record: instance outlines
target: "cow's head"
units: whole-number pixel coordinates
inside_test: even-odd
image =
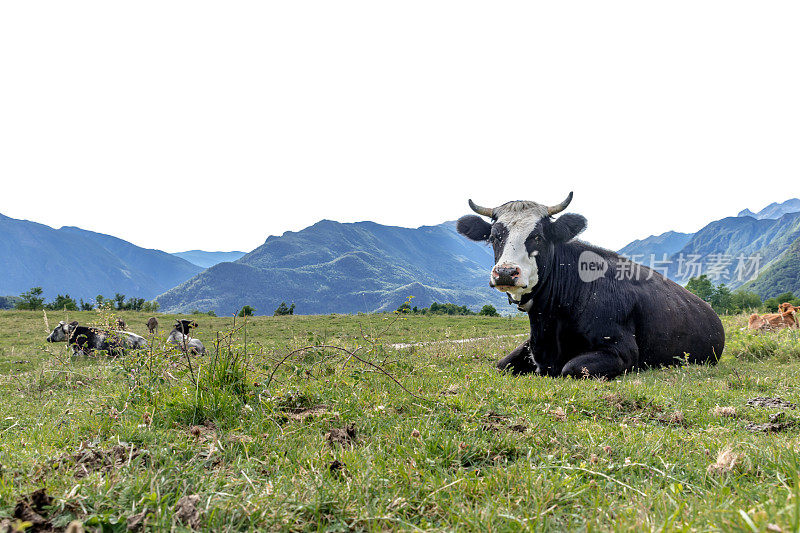
[[[491,223],[475,215],[468,215],[458,219],[457,231],[471,240],[490,242],[494,248],[495,262],[490,275],[490,286],[507,293],[517,301],[535,288],[545,270],[551,266],[554,246],[572,239],[586,228],[586,220],[582,215],[566,214],[556,219],[551,218],[566,209],[574,195],[570,192],[567,198],[556,206],[547,206],[529,201],[512,201],[492,209],[479,206],[469,200],[470,208],[480,215],[491,219]]]
[[[78,326],[78,322],[74,321],[70,323],[66,323],[65,321],[61,321],[46,339],[47,342],[63,342],[68,340],[70,335],[74,329]]]

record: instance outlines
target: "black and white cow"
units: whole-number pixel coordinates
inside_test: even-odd
[[[120,355],[127,349],[143,349],[148,347],[146,339],[136,334],[125,331],[106,331],[96,328],[81,326],[75,321],[68,323],[61,321],[47,338],[47,342],[68,342],[74,353],[88,355],[95,351],[104,351],[111,355]]]
[[[176,321],[167,339],[168,343],[178,346],[183,352],[198,354],[204,354],[205,350],[204,346],[200,340],[190,336],[192,327],[197,329],[198,325],[194,320],[182,319]]]
[[[722,354],[726,337],[720,319],[706,302],[655,271],[627,260],[613,252],[573,239],[586,228],[586,218],[576,214],[565,214],[554,220],[572,201],[572,192],[563,203],[551,207],[528,201],[512,201],[493,209],[478,206],[469,200],[471,209],[491,222],[471,214],[458,219],[458,232],[473,240],[490,242],[494,248],[495,264],[490,273],[490,286],[507,293],[509,301],[529,314],[531,337],[498,363],[498,368],[518,373],[535,372],[551,376],[586,376],[610,378],[635,369],[668,365],[684,361],[695,363],[715,363]]]

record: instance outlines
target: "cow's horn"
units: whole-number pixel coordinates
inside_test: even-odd
[[[469,198],[468,202],[471,209],[478,214],[489,217],[493,217],[494,210],[490,208],[483,207],[476,204]]]
[[[563,211],[568,207],[572,200],[573,196],[573,192],[570,192],[565,200],[559,204],[554,206],[548,207],[548,215],[554,215],[559,213]]]

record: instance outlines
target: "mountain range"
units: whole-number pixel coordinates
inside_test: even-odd
[[[35,222],[14,219],[0,214],[0,295],[18,295],[34,286],[43,286],[45,298],[67,293],[74,298],[93,300],[97,294],[112,296],[116,293],[151,299],[200,272],[202,268],[183,259],[159,250],[141,248],[118,238],[73,227],[52,228]]]
[[[488,287],[488,271],[493,259],[489,246],[470,241],[457,234],[454,222],[413,229],[381,225],[373,222],[344,223],[323,220],[298,232],[286,232],[280,237],[270,236],[264,244],[234,262],[215,265],[159,297],[162,309],[174,312],[186,312],[196,309],[212,309],[219,314],[233,314],[244,305],[251,305],[260,313],[270,313],[282,302],[295,302],[298,313],[350,313],[394,310],[410,296],[414,296],[412,305],[427,306],[434,301],[455,303],[475,308],[490,302],[496,306],[508,303],[504,296]]]
[[[749,216],[758,219],[777,219],[788,213],[800,212],[800,199],[794,198],[781,203],[772,203],[757,213],[754,213],[748,209],[742,210],[737,216],[742,217]]]
[[[391,311],[414,295],[413,305],[424,307],[435,301],[467,305],[475,310],[488,302],[503,310],[510,310],[503,295],[487,287],[487,273],[494,259],[490,247],[458,236],[453,222],[413,229],[380,225],[373,222],[341,223],[325,219],[303,230],[267,238],[263,245],[248,253],[193,250],[174,254],[142,248],[116,237],[67,226],[60,229],[0,215],[0,295],[17,295],[35,286],[42,286],[48,299],[67,292],[75,298],[92,299],[98,294],[112,296],[116,293],[158,300],[165,312],[213,311],[228,315],[249,304],[260,314],[269,314],[282,302],[295,303],[298,314]],[[619,252],[646,265],[654,259],[656,268],[681,284],[691,276],[706,272],[716,282],[757,292],[763,298],[790,291],[800,294],[800,200],[792,199],[782,203],[773,203],[756,213],[745,209],[736,216],[714,221],[694,233],[668,232],[631,242]],[[749,269],[758,268],[758,277],[738,276],[739,262],[747,260]]]
[[[728,217],[712,222],[693,234],[680,234],[672,232],[635,241],[620,250],[623,255],[649,266],[651,262],[660,271],[678,283],[686,283],[690,277],[705,273],[716,283],[724,283],[732,289],[741,288],[756,292],[763,298],[789,291],[800,293],[800,263],[797,259],[797,251],[800,247],[800,199],[791,199],[781,203],[773,203],[757,213],[747,210],[742,211],[735,217]]]

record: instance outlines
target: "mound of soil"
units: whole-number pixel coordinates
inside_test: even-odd
[[[354,446],[358,444],[357,432],[355,424],[350,424],[343,428],[332,428],[325,436],[326,440],[332,445],[338,444],[342,446]]]
[[[751,406],[756,407],[772,408],[791,409],[796,409],[796,405],[779,397],[772,398],[768,397],[757,397],[749,400],[746,403]]]
[[[85,447],[72,454],[66,453],[51,461],[51,465],[54,469],[71,468],[75,477],[79,479],[85,477],[94,472],[106,473],[122,468],[145,453],[134,446],[116,445],[107,449],[92,447]]]
[[[25,530],[32,532],[47,532],[54,531],[51,522],[47,518],[49,508],[53,503],[53,498],[46,493],[46,489],[42,488],[30,494],[19,499],[13,511],[13,517],[23,522],[27,522],[32,525]],[[5,531],[5,525],[10,532],[12,526],[0,523],[0,531]]]

